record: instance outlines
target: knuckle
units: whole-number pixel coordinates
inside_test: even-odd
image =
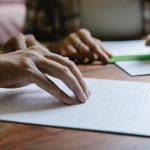
[[[18,36],[23,36],[23,34],[21,33],[19,33]]]
[[[22,58],[24,59],[20,60],[20,63],[18,67],[23,71],[26,72],[30,72],[32,69],[31,70],[33,63],[30,59],[26,58]]]
[[[15,37],[17,38],[21,38],[25,36],[21,33],[20,33]]]
[[[30,34],[28,36],[27,34],[27,39],[31,40],[35,40],[35,39],[34,35]]]
[[[32,59],[36,59],[34,58],[38,59],[42,57],[42,56],[38,51],[30,50],[25,52],[24,53],[23,57],[25,58]]]
[[[36,74],[37,74],[37,68],[35,63],[32,59],[28,58],[24,58],[26,59],[22,59],[22,61],[21,61],[19,66],[20,70],[26,74],[27,75],[28,75],[32,77]]]
[[[41,49],[43,48],[38,45],[38,44],[33,46],[32,46],[28,49],[37,50]]]
[[[77,33],[80,34],[90,34],[90,31],[86,29],[82,28],[78,30]]]
[[[62,75],[63,74],[70,74],[70,72],[69,68],[66,67],[62,67],[60,71]]]
[[[39,45],[35,45],[30,48],[35,49],[41,48]]]
[[[74,62],[70,60],[68,60],[68,67],[72,69],[76,68],[76,66]]]
[[[68,37],[68,38],[70,41],[74,40],[76,36],[75,33],[71,33]]]

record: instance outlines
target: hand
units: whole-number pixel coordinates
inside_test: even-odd
[[[26,49],[28,47],[30,47],[36,45],[40,45],[40,44],[35,38],[33,35],[26,35],[20,34],[11,38],[10,39],[7,43],[2,46],[2,50],[1,50],[3,54],[12,52],[17,50]]]
[[[108,63],[108,61],[111,56],[111,55],[108,51],[107,52],[103,46],[101,41],[92,37],[89,31],[85,29],[80,29],[80,30],[76,32],[71,34],[64,39],[60,41],[55,43],[57,45],[56,48],[56,49],[60,50],[60,52],[59,54],[63,56],[69,57],[69,58],[77,63],[91,63],[95,61],[95,60],[99,60],[103,62],[104,64]]]
[[[149,46],[150,46],[150,35],[148,35],[146,39],[146,45]]]
[[[54,96],[59,99],[63,102],[67,104],[73,104],[74,102],[72,98],[71,98],[57,86],[54,82],[49,79],[48,78],[45,74],[52,76],[61,80],[72,90],[79,102],[84,102],[89,98],[90,94],[90,93],[86,85],[80,72],[74,63],[68,59],[63,57],[56,54],[51,53],[46,49],[42,47],[38,46],[34,46],[23,50],[20,50],[6,54],[4,54],[0,55],[0,87],[8,87],[22,85],[29,83],[34,83],[41,88]]]

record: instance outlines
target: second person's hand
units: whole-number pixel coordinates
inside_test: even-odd
[[[91,63],[97,60],[102,62],[105,64],[107,64],[109,59],[110,59],[111,55],[104,47],[99,39],[94,38],[88,30],[84,29],[81,29],[76,32],[69,35],[64,39],[58,42],[55,42],[51,48],[51,44],[49,45],[49,49],[59,50],[59,52],[58,52],[60,55],[69,57],[72,60],[77,63]]]

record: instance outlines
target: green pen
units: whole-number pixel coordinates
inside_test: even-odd
[[[116,56],[112,56],[112,58],[109,58],[111,59],[107,62],[110,64],[112,64],[119,61],[129,61],[136,60],[141,61],[150,60],[150,55],[148,54],[144,55],[128,55]]]

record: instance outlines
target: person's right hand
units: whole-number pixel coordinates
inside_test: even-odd
[[[63,56],[68,57],[72,60],[77,63],[81,63],[85,64],[88,63],[92,63],[95,61],[99,61],[103,63],[103,64],[107,64],[109,60],[112,56],[109,51],[107,51],[104,47],[102,43],[99,39],[97,39],[91,35],[90,31],[89,31],[85,29],[79,29],[79,30],[75,32],[70,34],[65,38],[59,41],[49,44],[48,47],[51,50],[49,51],[54,50],[54,53],[57,49],[57,53]]]
[[[86,101],[89,97],[90,96],[90,92],[86,85],[82,76],[80,72],[74,63],[67,58],[65,58],[56,54],[51,53],[46,49],[42,47],[38,46],[34,46],[24,50],[20,50],[6,54],[4,54],[0,55],[0,86],[1,88],[12,87],[16,87],[16,86],[30,83],[34,83],[41,88],[54,96],[63,102],[67,104],[73,104],[74,100],[70,97],[51,80],[44,74],[47,74],[63,81],[73,92],[76,97],[81,103]]]

